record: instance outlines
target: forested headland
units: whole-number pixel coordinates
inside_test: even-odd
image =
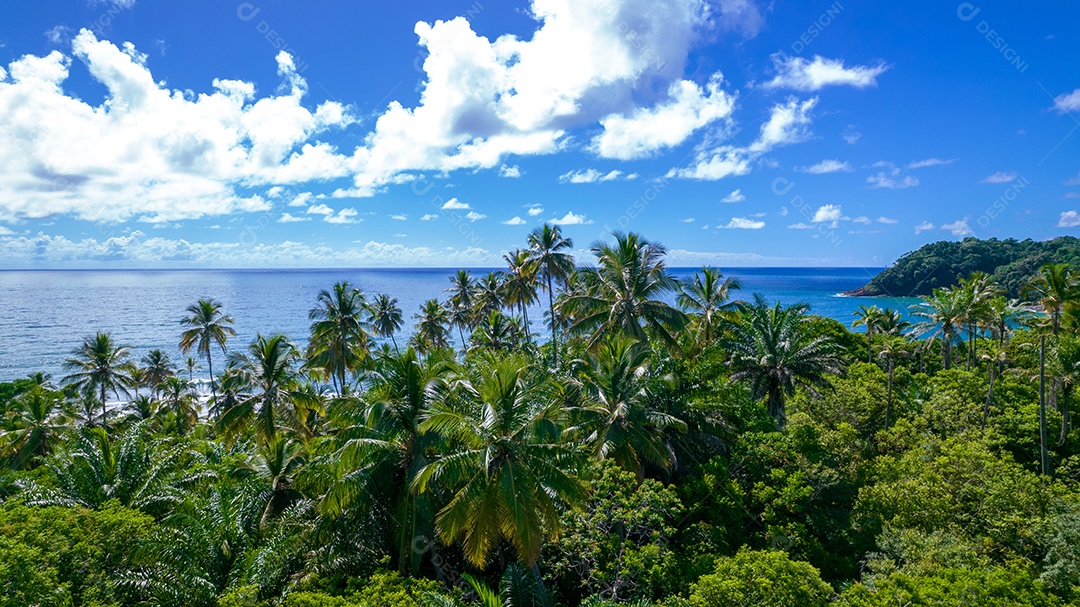
[[[867,285],[847,294],[857,296],[916,297],[930,295],[935,288],[952,286],[975,271],[992,275],[999,286],[1011,297],[1020,297],[1022,289],[1030,282],[1044,265],[1052,263],[1066,263],[1080,266],[1080,238],[1065,236],[1046,241],[1003,239],[982,239],[967,237],[960,241],[941,241],[928,244],[906,254],[871,280]]]
[[[1080,433],[1073,423],[1074,387],[1080,377],[1080,269],[1074,264],[1075,238],[1042,243],[967,240],[932,250],[965,272],[982,251],[1010,247],[1038,266],[942,277],[908,314],[867,304],[846,324],[756,297],[712,267],[679,282],[667,270],[664,247],[632,232],[592,245],[593,265],[575,267],[570,239],[546,225],[505,258],[506,269],[477,277],[463,270],[448,278],[446,296],[403,311],[392,294],[368,293],[346,282],[328,285],[311,304],[309,342],[302,347],[277,334],[237,344],[229,310],[212,300],[177,302],[177,342],[187,358],[175,361],[159,349],[138,360],[102,326],[73,344],[62,377],[37,374],[0,387],[0,606],[384,607],[529,606],[636,607],[978,605],[1080,605]],[[208,396],[194,389],[199,380],[210,382]]]

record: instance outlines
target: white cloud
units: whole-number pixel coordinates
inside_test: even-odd
[[[1080,111],[1080,88],[1068,93],[1062,94],[1054,98],[1054,108],[1060,113],[1065,113],[1075,111]]]
[[[983,179],[980,183],[997,184],[1009,183],[1015,180],[1019,175],[1015,172],[1001,172],[999,171]]]
[[[15,233],[15,232],[4,226],[0,226],[0,236],[9,235],[11,235]]]
[[[1076,176],[1066,179],[1062,184],[1068,186],[1080,185],[1080,172]]]
[[[849,144],[854,145],[863,135],[856,129],[854,125],[849,125],[842,134],[842,138]]]
[[[724,229],[762,229],[765,225],[765,221],[757,221],[745,218],[737,217],[733,217],[727,225],[723,226]]]
[[[789,213],[789,209],[785,206],[781,206],[778,214],[782,217],[786,217]]]
[[[907,175],[899,178],[895,175],[889,175],[884,172],[880,172],[875,175],[869,176],[866,181],[871,184],[873,188],[902,189],[918,186],[920,182],[917,178]]]
[[[879,223],[888,224],[894,224],[898,223],[898,220],[888,217],[882,216],[876,219]]]
[[[639,108],[627,115],[610,115],[599,120],[604,132],[592,139],[592,149],[601,157],[626,160],[644,157],[658,151],[681,144],[694,132],[710,123],[731,117],[735,98],[721,90],[722,78],[716,73],[703,89],[693,82],[684,80],[673,83],[668,92],[669,102],[650,108]]]
[[[603,173],[595,169],[590,168],[586,170],[576,170],[570,171],[559,176],[558,181],[561,183],[571,183],[576,184],[602,182],[613,181],[619,179],[624,173],[619,170],[612,170],[606,173]]]
[[[390,214],[390,219],[398,221],[406,221],[407,219],[407,215],[405,214],[392,214],[391,216]]]
[[[945,166],[953,163],[957,159],[940,159],[935,157],[933,158],[928,158],[923,160],[911,162],[907,167],[909,169],[915,169],[938,166]]]
[[[735,203],[747,200],[746,197],[741,191],[741,189],[735,189],[721,200],[722,203]]]
[[[502,222],[503,224],[508,225],[516,226],[517,225],[523,225],[528,222],[519,216],[516,216],[508,220]]]
[[[544,208],[540,206],[532,206],[528,208],[527,213],[529,216],[533,217],[541,215],[544,211]]]
[[[441,208],[443,210],[468,210],[472,207],[468,204],[460,201],[456,198],[451,198],[442,205]]]
[[[320,203],[320,204],[310,206],[306,211],[307,214],[311,214],[330,215],[334,213],[334,211],[332,208],[325,204]]]
[[[848,172],[853,169],[848,162],[835,159],[827,159],[808,167],[799,167],[799,171],[812,174],[824,174],[838,172]]]
[[[967,218],[962,218],[950,223],[941,225],[939,229],[950,231],[953,236],[960,237],[971,235],[973,233],[968,224]]]
[[[296,195],[293,199],[288,202],[288,207],[300,207],[307,206],[312,197],[313,197],[311,192],[303,192]]]
[[[815,212],[810,221],[814,223],[829,223],[831,228],[837,227],[838,223],[842,218],[842,209],[840,205],[827,204],[819,207]]]
[[[801,222],[796,223],[788,225],[788,229],[814,229],[815,226]]]
[[[696,154],[692,166],[670,170],[666,176],[704,180],[717,180],[731,176],[744,175],[750,172],[752,163],[766,153],[778,147],[801,142],[809,137],[810,113],[819,100],[815,98],[800,102],[792,97],[782,104],[777,104],[771,108],[769,119],[761,126],[758,138],[747,147],[724,145],[711,149],[706,149]]]
[[[278,73],[285,83],[280,94],[257,98],[253,84],[235,80],[213,80],[213,91],[196,94],[170,90],[146,68],[143,56],[130,43],[119,47],[84,28],[71,41],[71,55],[85,64],[91,78],[105,87],[105,100],[94,105],[64,91],[72,59],[56,50],[43,57],[27,55],[10,63],[0,86],[0,155],[0,220],[68,215],[92,221],[121,221],[134,219],[155,223],[234,213],[267,211],[270,207],[261,196],[244,192],[246,188],[328,179],[347,175],[346,159],[317,138],[322,132],[351,124],[355,119],[337,102],[326,102],[311,110],[300,104],[307,88],[288,53],[277,54]]]
[[[422,222],[423,221],[430,221],[435,219],[439,216],[436,214],[425,214],[420,218]]]
[[[364,220],[360,219],[356,219],[358,212],[352,208],[344,208],[334,215],[327,215],[323,218],[325,222],[333,224],[349,224],[356,223]]]
[[[1070,210],[1061,213],[1057,227],[1068,228],[1076,227],[1080,226],[1080,213],[1074,210]]]
[[[719,9],[718,23],[723,29],[739,32],[748,39],[756,36],[764,26],[765,20],[755,0],[719,0],[715,4],[715,8]],[[771,10],[771,3],[767,10]]]
[[[873,222],[869,217],[865,216],[859,216],[851,219],[852,222],[862,224],[869,224]]]
[[[801,91],[816,91],[826,86],[835,85],[845,85],[860,88],[876,86],[876,78],[890,68],[883,63],[872,66],[854,66],[846,69],[842,60],[827,59],[817,55],[810,61],[800,57],[783,57],[776,53],[772,58],[777,75],[770,81],[763,85],[767,88],[788,88]]]
[[[695,220],[695,218],[691,217],[687,218],[680,219],[680,222],[685,223],[693,223]]]
[[[287,212],[282,214],[278,221],[280,223],[289,223],[309,221],[312,219],[310,217],[294,216]]]
[[[568,213],[561,218],[555,218],[549,221],[555,225],[576,225],[593,224],[592,220],[587,219],[585,215],[579,215],[572,212],[566,212]]]
[[[474,211],[470,211],[464,216],[468,219],[473,222],[475,222],[486,218],[487,215]]]
[[[934,224],[926,221],[924,221],[914,227],[914,232],[916,235],[920,234],[925,231],[933,230],[936,226]]]
[[[500,166],[499,172],[499,176],[507,178],[517,178],[521,177],[522,173],[521,169],[518,165],[508,166],[504,164]]]

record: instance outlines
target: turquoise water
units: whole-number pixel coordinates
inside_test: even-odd
[[[369,294],[386,293],[398,298],[408,323],[399,341],[411,332],[412,316],[424,300],[444,297],[453,269],[343,269],[339,270],[210,270],[0,271],[0,381],[23,377],[34,371],[46,371],[60,378],[62,361],[81,339],[98,331],[109,331],[139,358],[151,349],[160,348],[179,358],[177,347],[184,308],[199,298],[216,298],[234,318],[237,335],[229,344],[234,349],[250,343],[257,333],[283,333],[303,344],[309,327],[308,313],[320,289],[328,289],[337,281],[348,280]],[[844,298],[836,294],[865,284],[881,268],[724,268],[725,275],[738,276],[744,286],[738,297],[749,300],[754,292],[787,304],[801,302],[810,304],[812,312],[850,323],[854,309],[871,304],[905,309],[914,300],[885,298]],[[541,331],[542,310],[530,312],[534,331]],[[672,269],[677,277],[690,277],[695,269]],[[487,270],[472,270],[476,276]]]

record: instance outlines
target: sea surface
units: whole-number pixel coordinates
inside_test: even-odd
[[[0,271],[0,381],[9,381],[41,370],[58,379],[63,376],[62,362],[83,339],[99,331],[110,332],[119,343],[129,346],[134,358],[141,358],[150,349],[161,348],[178,361],[182,359],[177,347],[185,307],[201,298],[215,298],[234,319],[237,336],[229,342],[230,350],[243,348],[259,334],[284,333],[302,347],[306,342],[309,324],[308,313],[321,289],[330,289],[336,281],[347,280],[370,296],[383,292],[397,298],[407,323],[397,341],[406,340],[414,323],[412,317],[424,300],[444,297],[453,269],[323,269],[315,270],[145,270]],[[754,293],[785,304],[808,302],[811,312],[850,323],[858,306],[874,304],[906,311],[913,299],[840,297],[839,293],[862,286],[882,268],[724,268],[724,275],[738,277],[743,285],[736,297],[750,301]],[[545,298],[543,307],[530,311],[533,333],[541,333]],[[679,279],[692,276],[695,268],[678,268],[671,270]],[[473,275],[482,275],[487,270],[473,269]],[[215,362],[224,359],[215,349]]]

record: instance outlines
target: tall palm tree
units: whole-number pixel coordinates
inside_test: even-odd
[[[576,318],[570,330],[577,332],[593,332],[588,347],[593,348],[612,335],[626,335],[641,341],[648,340],[647,329],[655,333],[669,346],[675,346],[674,332],[684,327],[688,320],[685,314],[662,299],[667,293],[676,290],[678,283],[667,270],[665,261],[666,249],[633,233],[625,234],[615,232],[615,245],[597,241],[591,249],[598,259],[599,267],[582,270],[589,288],[570,295],[566,300],[566,306]]]
[[[584,435],[585,442],[593,447],[599,458],[610,458],[625,469],[636,474],[639,479],[643,479],[646,463],[669,471],[674,465],[674,453],[665,439],[665,433],[670,430],[686,431],[686,424],[677,418],[651,407],[655,381],[649,372],[651,353],[647,345],[626,337],[613,337],[598,348],[596,353],[576,362],[584,389],[591,402],[577,411],[578,422],[576,429]]]
[[[493,311],[501,311],[506,305],[504,298],[504,285],[506,278],[506,273],[501,271],[493,271],[478,280],[473,299],[473,312],[474,325],[489,317]]]
[[[263,529],[273,519],[281,514],[291,505],[303,498],[303,494],[295,486],[295,478],[306,462],[303,444],[288,437],[276,436],[267,440],[259,441],[254,456],[250,460],[239,465],[232,473],[234,477],[254,482],[257,488],[255,499],[259,506],[258,528]]]
[[[12,468],[20,469],[34,466],[53,452],[55,446],[71,427],[72,417],[61,393],[47,388],[42,385],[34,385],[13,400],[13,407],[8,413],[7,431],[0,432],[0,456],[12,456]]]
[[[165,380],[159,387],[162,404],[165,410],[172,414],[176,432],[181,435],[185,434],[198,423],[198,396],[191,382],[175,376]]]
[[[574,260],[569,252],[573,247],[572,239],[564,237],[559,226],[545,224],[530,233],[527,240],[530,253],[537,266],[542,286],[548,294],[549,304],[549,325],[552,343],[552,364],[557,364],[557,335],[561,329],[556,317],[554,301],[556,284],[565,284],[569,277],[574,271]]]
[[[916,335],[930,335],[930,340],[940,337],[943,363],[944,369],[948,370],[951,366],[951,358],[952,346],[961,327],[967,312],[966,302],[962,291],[955,289],[935,288],[930,296],[924,297],[922,302],[912,308],[913,315],[926,319],[915,326]]]
[[[890,308],[884,308],[881,311],[877,329],[880,335],[899,336],[903,334],[911,328],[911,323],[903,319],[902,314],[897,310]]]
[[[157,394],[157,386],[161,384],[168,378],[175,375],[175,369],[168,354],[159,349],[149,351],[143,358],[141,362],[146,372],[146,384],[151,387],[151,395]]]
[[[979,331],[986,323],[989,313],[989,303],[993,298],[998,296],[1002,291],[992,276],[980,271],[970,273],[969,277],[960,281],[959,288],[963,290],[967,308],[964,318],[968,344],[967,361],[968,370],[977,362],[977,339]]]
[[[207,361],[212,395],[216,395],[215,379],[212,364],[211,349],[216,344],[221,350],[223,355],[227,353],[226,344],[229,337],[235,336],[235,331],[232,327],[233,321],[232,317],[223,313],[221,304],[211,299],[201,299],[186,308],[188,315],[181,320],[182,325],[189,328],[182,333],[179,346],[183,353],[187,354],[194,348]]]
[[[531,340],[528,313],[528,307],[537,301],[537,283],[539,271],[539,265],[527,250],[518,249],[503,256],[508,265],[508,270],[503,285],[503,299],[511,309],[517,308],[521,315],[521,323],[524,330],[526,340]]]
[[[450,277],[451,286],[444,291],[451,294],[448,303],[451,321],[451,325],[458,327],[462,350],[467,349],[463,330],[471,330],[473,326],[473,302],[476,289],[476,282],[468,271],[461,269]]]
[[[309,311],[311,337],[307,348],[308,366],[318,370],[331,378],[335,391],[339,393],[345,388],[347,374],[355,371],[362,366],[368,355],[368,337],[363,316],[366,303],[363,293],[346,282],[337,282],[331,291],[323,290],[318,294],[316,306]]]
[[[884,429],[888,430],[890,425],[892,409],[895,365],[897,359],[908,355],[908,342],[906,338],[896,335],[886,334],[881,338],[878,357],[885,360],[887,375],[887,399],[884,424]]]
[[[197,359],[191,356],[186,356],[183,361],[183,368],[188,375],[188,381],[194,382],[193,374],[197,370],[201,369]]]
[[[108,424],[108,409],[106,403],[106,393],[110,391],[119,399],[119,392],[129,380],[123,368],[130,355],[128,347],[115,343],[110,334],[98,332],[95,336],[86,339],[63,364],[64,369],[70,372],[64,379],[65,383],[91,394],[96,391],[100,398],[103,426]]]
[[[421,494],[431,491],[436,482],[453,495],[436,517],[438,535],[447,544],[461,539],[466,559],[477,568],[486,567],[488,558],[501,539],[511,543],[521,561],[530,568],[537,563],[544,540],[558,531],[560,511],[567,504],[578,503],[585,494],[579,475],[583,455],[578,448],[560,439],[562,409],[557,399],[549,398],[547,382],[520,357],[514,356],[487,360],[464,376],[456,378],[433,405],[431,412],[419,429],[437,432],[446,437],[453,450],[443,457],[423,467],[412,484]]]
[[[697,323],[702,343],[708,344],[713,341],[721,316],[733,310],[740,302],[731,300],[732,291],[741,289],[741,284],[737,278],[730,277],[724,278],[720,270],[710,267],[703,267],[700,273],[696,272],[691,280],[680,284],[677,303],[683,310],[697,315]]]
[[[986,326],[992,337],[997,343],[999,349],[1003,349],[1005,343],[1008,339],[1014,328],[1022,325],[1030,321],[1032,314],[1019,300],[999,296],[990,300],[987,304],[987,314],[985,320]]]
[[[445,307],[441,305],[437,299],[431,299],[422,304],[419,314],[415,314],[414,318],[417,322],[413,339],[418,351],[425,354],[437,349],[449,347],[449,315]]]
[[[219,425],[232,435],[248,424],[254,422],[257,435],[266,440],[272,439],[277,433],[282,420],[291,425],[295,425],[296,412],[291,393],[298,388],[298,377],[296,365],[300,359],[300,354],[284,335],[278,334],[266,337],[259,334],[255,342],[250,345],[246,355],[235,355],[235,362],[250,378],[253,392],[225,411],[219,421]]]
[[[401,573],[417,572],[424,552],[413,549],[413,540],[419,536],[433,537],[435,508],[431,494],[413,492],[411,486],[420,470],[430,462],[438,441],[437,433],[419,428],[432,396],[443,390],[447,378],[454,369],[452,354],[447,351],[420,358],[412,347],[403,352],[381,356],[376,360],[366,406],[353,402],[332,411],[332,415],[341,423],[335,437],[339,445],[328,458],[334,471],[330,485],[323,492],[319,508],[327,515],[336,516],[355,506],[367,509],[384,506],[389,510],[394,542],[393,550]]]
[[[814,392],[816,388],[828,385],[828,376],[841,373],[842,365],[838,345],[827,335],[812,336],[810,332],[810,319],[805,313],[809,307],[805,304],[798,304],[784,308],[777,302],[773,308],[760,296],[755,296],[755,304],[743,308],[740,320],[731,328],[731,336],[726,343],[733,369],[732,379],[748,381],[754,398],[765,398],[768,411],[779,429],[786,424],[785,401],[800,385]]]
[[[865,327],[866,331],[868,350],[868,362],[872,362],[874,357],[873,350],[873,340],[875,332],[879,329],[882,324],[883,318],[882,310],[875,305],[867,306],[862,304],[853,314],[858,318],[850,324],[852,328],[860,326]]]
[[[1024,295],[1034,299],[1044,311],[1045,321],[1040,324],[1040,368],[1039,373],[1041,465],[1043,474],[1049,474],[1049,463],[1047,439],[1045,381],[1046,335],[1048,331],[1055,342],[1060,330],[1063,314],[1068,306],[1080,299],[1080,276],[1067,264],[1045,264],[1022,290]]]
[[[510,350],[518,345],[519,341],[520,330],[515,320],[496,310],[491,312],[488,317],[476,326],[470,338],[472,348],[484,348],[496,351]]]
[[[367,321],[376,335],[384,338],[389,337],[392,341],[395,351],[399,349],[394,335],[403,327],[403,314],[397,299],[385,294],[378,294],[366,307],[368,317]]]

